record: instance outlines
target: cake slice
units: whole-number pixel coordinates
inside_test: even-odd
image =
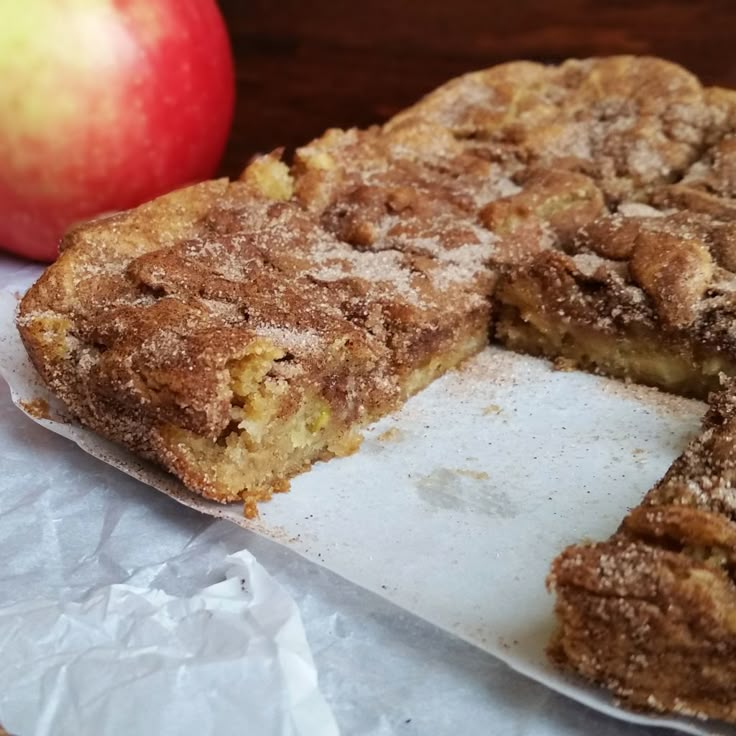
[[[210,182],[177,192],[132,211],[82,226],[66,237],[62,255],[23,299],[17,324],[32,360],[48,385],[84,424],[160,463],[180,477],[188,487],[220,502],[242,500],[251,516],[257,502],[288,486],[288,479],[317,460],[350,453],[359,445],[361,427],[398,406],[401,400],[487,344],[489,329],[488,271],[481,256],[449,269],[417,249],[360,249],[322,226],[319,216],[288,197],[293,184],[286,168],[273,156],[254,162],[239,182]],[[482,254],[493,238],[486,231],[457,230],[456,238]],[[427,217],[414,219],[405,241],[424,239]]]
[[[298,245],[300,232],[312,226],[297,210],[273,212],[274,202],[258,197],[246,185],[219,181],[180,191],[128,213],[84,225],[67,236],[63,255],[23,299],[19,319],[20,333],[41,376],[84,424],[161,463],[206,496],[221,501],[244,500],[252,514],[255,501],[285,487],[288,478],[316,458],[350,453],[359,443],[358,427],[396,405],[399,393],[385,345],[344,318],[332,293],[304,278],[287,278],[267,258],[268,246],[282,238]],[[239,234],[218,234],[216,223],[242,205],[249,209],[249,227]]]
[[[627,515],[617,533],[607,542],[571,546],[554,561],[548,583],[557,595],[556,610],[559,627],[550,651],[555,662],[612,691],[629,706],[705,718],[736,721],[736,585],[733,578],[736,561],[736,396],[733,385],[718,396],[705,419],[704,429],[641,504]]]

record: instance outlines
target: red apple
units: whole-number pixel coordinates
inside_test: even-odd
[[[221,156],[232,119],[234,90],[232,58],[226,29],[214,0],[14,0],[0,3],[0,247],[39,260],[54,260],[60,236],[70,224],[98,214],[128,208],[169,190],[211,176]]]

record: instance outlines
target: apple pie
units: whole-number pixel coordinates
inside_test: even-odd
[[[733,652],[736,648],[736,497],[732,457],[736,423],[736,333],[736,92],[703,86],[677,65],[653,58],[613,57],[547,65],[513,62],[452,80],[382,126],[361,130],[332,130],[297,151],[288,166],[278,152],[253,160],[237,182],[211,181],[168,195],[129,212],[82,225],[65,236],[60,258],[25,296],[17,319],[21,335],[39,374],[82,423],[166,467],[191,489],[214,500],[244,502],[247,514],[313,462],[353,452],[362,427],[398,407],[406,398],[495,339],[511,349],[698,398],[713,396],[703,432],[608,542],[572,546],[554,562],[549,582],[557,594],[558,633],[551,650],[556,663],[608,688],[631,705],[736,721]]]

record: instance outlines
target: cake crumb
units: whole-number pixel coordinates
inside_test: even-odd
[[[393,426],[376,437],[379,442],[397,442],[401,441],[404,437],[404,433],[399,429]]]
[[[51,419],[50,408],[48,402],[44,399],[39,397],[26,401],[20,401],[20,406],[23,411],[29,415],[37,419]]]

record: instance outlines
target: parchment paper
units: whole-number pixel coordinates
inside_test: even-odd
[[[23,736],[96,735],[190,733],[193,727],[221,736],[251,733],[266,736],[338,736],[336,723],[317,686],[317,675],[295,603],[246,550],[227,557],[226,579],[188,598],[173,597],[160,590],[123,585],[102,586],[79,601],[31,600],[0,608],[0,717],[7,731]]]
[[[352,457],[320,464],[295,480],[291,491],[262,506],[259,522],[244,521],[238,507],[220,507],[188,493],[173,479],[81,428],[53,420],[36,420],[77,442],[82,448],[202,512],[224,517],[269,537],[491,653],[532,678],[587,705],[627,721],[668,726],[690,733],[736,733],[729,727],[674,718],[650,718],[616,708],[608,696],[551,670],[543,654],[552,626],[552,600],[543,587],[550,560],[567,544],[586,538],[605,538],[615,529],[628,507],[635,505],[697,430],[703,404],[584,374],[552,371],[548,363],[490,348],[460,371],[448,374],[370,430],[360,451]],[[10,383],[16,403],[46,396],[28,363],[11,322],[15,298],[5,295],[0,302],[0,369]]]

